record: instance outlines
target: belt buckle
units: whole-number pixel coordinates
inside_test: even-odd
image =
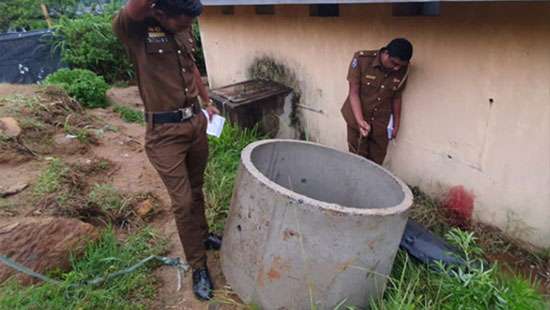
[[[191,108],[189,107],[185,107],[187,108],[181,108],[177,110],[180,111],[181,115],[181,119],[180,121],[182,122],[187,120],[193,116],[193,112]]]

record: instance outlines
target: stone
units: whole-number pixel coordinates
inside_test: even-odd
[[[154,207],[153,203],[149,200],[151,199],[148,199],[141,202],[137,205],[135,209],[136,213],[140,218],[144,218],[151,213]]]
[[[28,183],[14,183],[16,184],[11,184],[4,186],[0,185],[0,197],[6,197],[8,196],[17,194],[22,191],[28,187]]]
[[[71,155],[79,153],[85,148],[84,144],[80,143],[76,136],[68,135],[61,133],[54,135],[54,141],[57,151],[58,152],[64,154]]]
[[[0,118],[0,133],[10,138],[16,138],[20,135],[22,130],[21,129],[16,119],[15,119],[11,117],[3,117],[5,118]]]
[[[50,217],[40,218],[28,217],[0,226],[0,254],[8,257],[18,263],[32,270],[43,274],[53,269],[67,271],[71,268],[70,258],[71,254],[77,257],[82,254],[88,242],[98,240],[99,232],[91,225],[75,219]],[[21,273],[5,265],[0,264],[0,283],[13,276],[22,284],[26,285],[36,283],[40,280]]]

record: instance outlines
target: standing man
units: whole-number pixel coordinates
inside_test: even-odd
[[[349,94],[341,110],[343,116],[347,124],[347,135],[349,151],[371,160],[378,164],[382,164],[386,155],[388,140],[396,137],[399,129],[401,111],[402,93],[405,87],[408,74],[408,66],[413,50],[411,43],[407,40],[402,38],[393,39],[386,47],[376,51],[360,51],[355,53],[351,62],[347,78],[349,82]],[[389,135],[387,129],[388,123],[393,113],[393,130]]]
[[[206,134],[207,120],[203,113],[197,97],[201,98],[210,117],[220,112],[212,105],[197,68],[193,54],[195,47],[191,29],[194,19],[202,13],[201,0],[129,0],[126,6],[113,18],[113,30],[125,47],[135,68],[140,94],[145,106],[146,127],[145,148],[148,158],[159,174],[169,193],[180,239],[187,259],[193,270],[193,290],[198,299],[207,300],[212,297],[213,286],[206,266],[206,250],[211,248],[219,249],[221,241],[209,233],[204,211],[203,178],[208,156],[208,143]]]

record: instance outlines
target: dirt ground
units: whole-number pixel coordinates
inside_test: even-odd
[[[167,193],[155,170],[150,164],[143,149],[145,128],[141,125],[128,123],[121,120],[119,116],[110,109],[95,109],[90,113],[109,124],[114,130],[105,131],[99,139],[98,144],[92,147],[84,154],[62,155],[63,161],[71,163],[85,163],[97,158],[106,159],[112,163],[114,168],[108,175],[108,182],[122,192],[150,192],[160,200],[160,206],[155,215],[149,223],[169,241],[169,249],[165,256],[185,258],[183,250],[179,241],[175,224],[170,208],[170,201]],[[177,278],[175,270],[171,267],[161,266],[155,270],[154,275],[158,280],[158,293],[151,308],[158,309],[198,309],[219,308],[221,307],[198,301],[193,295],[192,288],[191,275],[189,271],[182,280],[181,290],[177,292]],[[40,171],[48,165],[47,158],[37,158],[20,164],[4,163],[0,164],[0,188],[15,184],[22,183],[31,185],[36,181]],[[31,193],[28,187],[24,192],[5,198],[14,207],[4,210],[0,210],[0,224],[13,221],[20,217],[27,215],[33,215],[34,206],[28,204]],[[139,95],[135,87],[110,90],[109,97],[119,103],[135,108],[139,108]],[[219,253],[210,252],[209,257],[209,266],[216,288],[222,289],[225,284],[219,265]],[[37,87],[28,86],[0,84],[0,97],[16,94],[32,95]],[[18,210],[13,212],[9,210]]]

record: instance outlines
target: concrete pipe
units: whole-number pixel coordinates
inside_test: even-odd
[[[222,252],[222,268],[228,282],[236,293],[246,302],[254,303],[265,309],[330,309],[344,300],[347,305],[367,306],[370,298],[382,296],[406,224],[408,212],[413,200],[409,188],[384,168],[356,155],[339,151],[317,144],[293,140],[264,140],[249,145],[242,151],[240,168],[231,204],[230,214],[226,224]]]

